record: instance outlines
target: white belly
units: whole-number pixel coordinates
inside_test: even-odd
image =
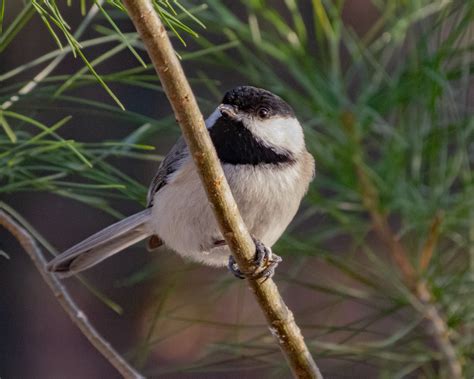
[[[153,232],[160,236],[166,245],[184,257],[213,266],[223,266],[227,264],[230,253],[227,247],[214,247],[215,242],[223,239],[197,173],[192,162],[188,161],[183,166],[155,196],[153,210],[153,219],[150,226]],[[300,183],[303,179],[302,168],[296,165],[279,167],[261,166],[256,171],[255,166],[247,165],[238,166],[224,165],[224,171],[242,216],[251,234],[269,247],[275,243],[284,231],[294,216],[311,178],[305,178],[306,183]]]

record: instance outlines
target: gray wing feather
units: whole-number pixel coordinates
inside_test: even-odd
[[[146,226],[150,219],[151,213],[150,208],[145,210],[118,222],[93,235],[62,253],[48,263],[47,267],[49,271],[59,273],[60,276],[65,277],[69,276],[93,266],[108,257],[143,239],[150,235]]]
[[[148,191],[147,200],[147,207],[151,207],[153,204],[154,195],[163,187],[167,184],[167,180],[171,174],[173,174],[180,166],[182,162],[189,154],[189,152],[185,141],[183,137],[181,136],[176,143],[169,152],[161,163],[158,169],[157,173],[153,179]]]

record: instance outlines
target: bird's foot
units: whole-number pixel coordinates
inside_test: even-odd
[[[243,272],[239,267],[232,255],[229,258],[228,269],[238,278],[243,279],[247,278],[256,279],[264,278],[264,282],[269,278],[273,277],[276,268],[282,260],[281,257],[273,253],[271,249],[267,247],[260,241],[253,237],[252,236],[256,249],[254,262],[255,264],[255,270],[252,272]]]

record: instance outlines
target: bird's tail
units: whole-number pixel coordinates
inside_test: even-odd
[[[144,239],[151,234],[146,225],[151,216],[151,209],[147,209],[114,224],[102,230],[70,248],[56,257],[48,263],[47,268],[49,271],[57,273],[62,277],[68,277],[93,266],[112,255],[118,253],[131,245]]]

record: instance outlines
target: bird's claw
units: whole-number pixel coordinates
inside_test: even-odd
[[[245,272],[241,270],[232,255],[229,258],[228,268],[237,278],[242,279],[248,278],[255,279],[263,278],[265,281],[273,276],[276,268],[283,258],[273,253],[271,249],[267,247],[260,241],[252,237],[256,248],[254,263],[255,263],[255,270],[252,272]]]

